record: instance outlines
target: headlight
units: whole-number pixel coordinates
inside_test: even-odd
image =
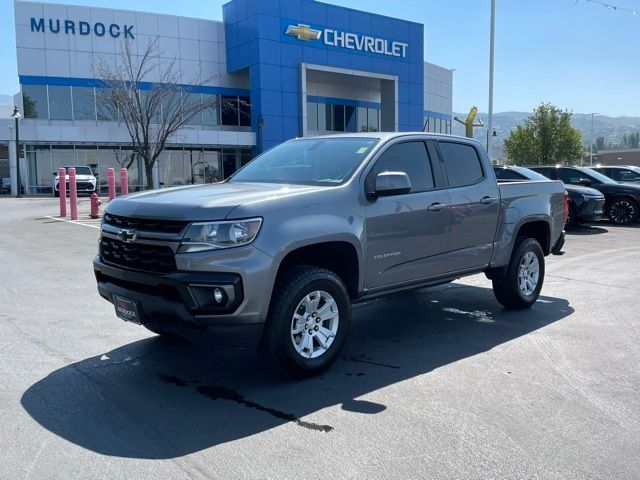
[[[258,218],[245,220],[195,223],[190,224],[182,240],[177,253],[186,253],[228,248],[250,244],[256,237],[261,227],[262,219]]]

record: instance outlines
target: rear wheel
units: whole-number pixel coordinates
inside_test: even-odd
[[[346,288],[340,278],[329,270],[311,266],[297,266],[286,271],[276,286],[265,333],[265,346],[268,353],[279,367],[290,376],[299,377],[311,376],[327,368],[337,357],[346,339],[350,323],[350,309],[349,298]]]
[[[54,190],[54,197],[56,197],[56,198],[60,196],[60,192],[56,190]]]
[[[532,306],[538,298],[543,284],[545,269],[544,254],[540,245],[534,238],[518,237],[505,276],[492,279],[494,293],[498,302],[510,309],[523,309]]]
[[[622,198],[614,200],[608,208],[608,215],[611,221],[619,225],[625,225],[637,220],[639,211],[637,203],[633,200],[626,198]]]

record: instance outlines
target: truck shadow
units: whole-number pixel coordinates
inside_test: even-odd
[[[321,410],[337,405],[362,417],[361,422],[391,406],[359,399],[365,395],[398,382],[428,374],[435,369],[481,353],[547,326],[570,315],[573,311],[566,299],[543,297],[530,311],[510,312],[501,308],[488,288],[451,284],[354,306],[351,334],[341,358],[326,374],[308,380],[292,381],[279,376],[254,354],[211,350],[205,347],[173,342],[154,337],[125,345],[105,354],[89,358],[55,371],[33,385],[22,395],[21,404],[36,421],[51,432],[81,447],[106,455],[135,458],[162,459],[178,457],[262,432],[289,422],[307,431],[309,435],[332,435],[331,431],[349,427],[340,425],[344,416]]]

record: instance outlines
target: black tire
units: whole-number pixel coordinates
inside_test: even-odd
[[[624,197],[619,198],[614,198],[613,200],[607,209],[607,215],[612,222],[618,225],[627,225],[638,220],[639,214],[639,208],[637,203],[632,199]]]
[[[579,224],[579,220],[577,214],[577,210],[574,204],[573,203],[569,203],[568,207],[568,211],[569,215],[567,220],[566,223],[566,227],[569,228],[576,228]]]
[[[54,197],[58,198],[60,196],[60,192],[55,190],[54,191]]]
[[[286,270],[275,285],[265,330],[263,347],[277,366],[289,376],[297,378],[312,376],[328,368],[336,359],[346,340],[350,324],[350,302],[348,293],[344,284],[336,274],[326,269],[312,266],[296,266]],[[315,358],[307,358],[297,351],[294,343],[292,331],[294,316],[304,298],[308,295],[319,291],[324,292],[331,296],[337,307],[338,315],[337,330],[333,339],[324,352]],[[312,348],[319,344],[319,339],[311,339]],[[300,343],[304,334],[300,333]],[[325,325],[324,320],[320,325]]]
[[[492,281],[494,294],[499,303],[510,309],[524,309],[532,306],[538,298],[543,284],[545,271],[544,254],[538,241],[532,238],[522,237],[517,237],[507,270],[506,275],[494,278]],[[520,285],[520,266],[526,256],[529,252],[533,253],[537,259],[539,272],[535,288],[530,294],[526,294],[522,289]]]

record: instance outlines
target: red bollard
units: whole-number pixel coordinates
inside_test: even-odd
[[[115,169],[113,168],[109,168],[108,171],[108,193],[109,199],[110,201],[116,198],[116,188]]]
[[[95,219],[100,218],[100,206],[102,202],[100,200],[98,196],[95,192],[93,192],[90,197],[91,201],[90,204],[91,202],[90,218]]]
[[[122,195],[127,195],[128,193],[128,172],[126,168],[122,168],[120,172],[121,194]]]
[[[69,180],[70,202],[70,206],[71,220],[78,220],[77,203],[77,193],[76,174],[76,170],[72,166],[69,170]]]
[[[59,199],[60,217],[66,218],[67,213],[66,204],[66,168],[59,168],[58,172],[59,186]]]

